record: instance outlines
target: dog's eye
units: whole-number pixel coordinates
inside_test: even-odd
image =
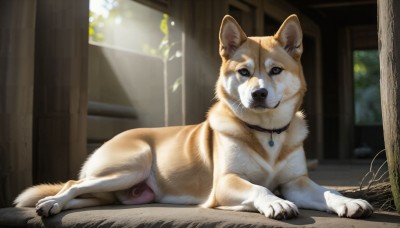
[[[279,67],[273,67],[270,71],[269,73],[271,76],[280,74],[281,73],[283,69]]]
[[[250,73],[248,69],[244,68],[240,69],[239,68],[238,72],[241,76],[248,77],[250,77]]]

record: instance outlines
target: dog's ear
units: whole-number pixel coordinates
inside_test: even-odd
[[[279,42],[284,48],[293,58],[298,59],[300,58],[303,51],[303,47],[302,43],[303,35],[301,27],[299,20],[297,16],[293,14],[288,17],[283,23],[276,34],[274,36],[275,39],[279,41]]]
[[[240,26],[236,21],[234,18],[229,15],[226,15],[223,19],[221,25],[219,34],[220,48],[220,55],[223,57],[227,58],[231,57],[238,47],[245,41],[246,41],[247,37],[246,35]]]

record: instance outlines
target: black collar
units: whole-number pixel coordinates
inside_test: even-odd
[[[290,122],[285,126],[281,128],[277,129],[266,129],[256,125],[252,125],[245,122],[246,126],[250,128],[251,129],[256,130],[262,132],[267,132],[271,134],[275,133],[280,134],[286,130],[287,130],[290,124]]]

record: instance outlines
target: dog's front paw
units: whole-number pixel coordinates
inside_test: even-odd
[[[327,204],[330,210],[338,214],[338,216],[342,217],[355,218],[362,218],[369,217],[373,212],[373,208],[367,201],[360,199],[356,199],[348,198],[333,192],[329,191],[328,191],[324,193],[324,194]]]
[[[276,200],[271,203],[267,204],[261,211],[261,213],[265,215],[266,217],[279,220],[284,219],[290,219],[298,216],[299,212],[297,206],[293,203],[289,201],[281,199],[277,200]]]
[[[336,208],[336,212],[340,217],[357,218],[365,218],[370,216],[373,212],[373,208],[367,201],[360,199],[350,199],[350,200],[337,206]]]
[[[57,201],[57,200],[52,197],[46,197],[46,198],[39,200],[37,204],[36,205],[36,212],[39,216],[46,217],[57,214],[62,210],[62,208],[58,202]]]

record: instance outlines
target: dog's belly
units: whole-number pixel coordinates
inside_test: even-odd
[[[200,168],[195,165],[191,167],[187,165],[187,169],[182,169],[170,170],[160,173],[159,170],[152,173],[146,181],[148,185],[153,191],[155,195],[154,202],[177,204],[200,204],[206,201],[212,189],[212,173],[206,172]]]

